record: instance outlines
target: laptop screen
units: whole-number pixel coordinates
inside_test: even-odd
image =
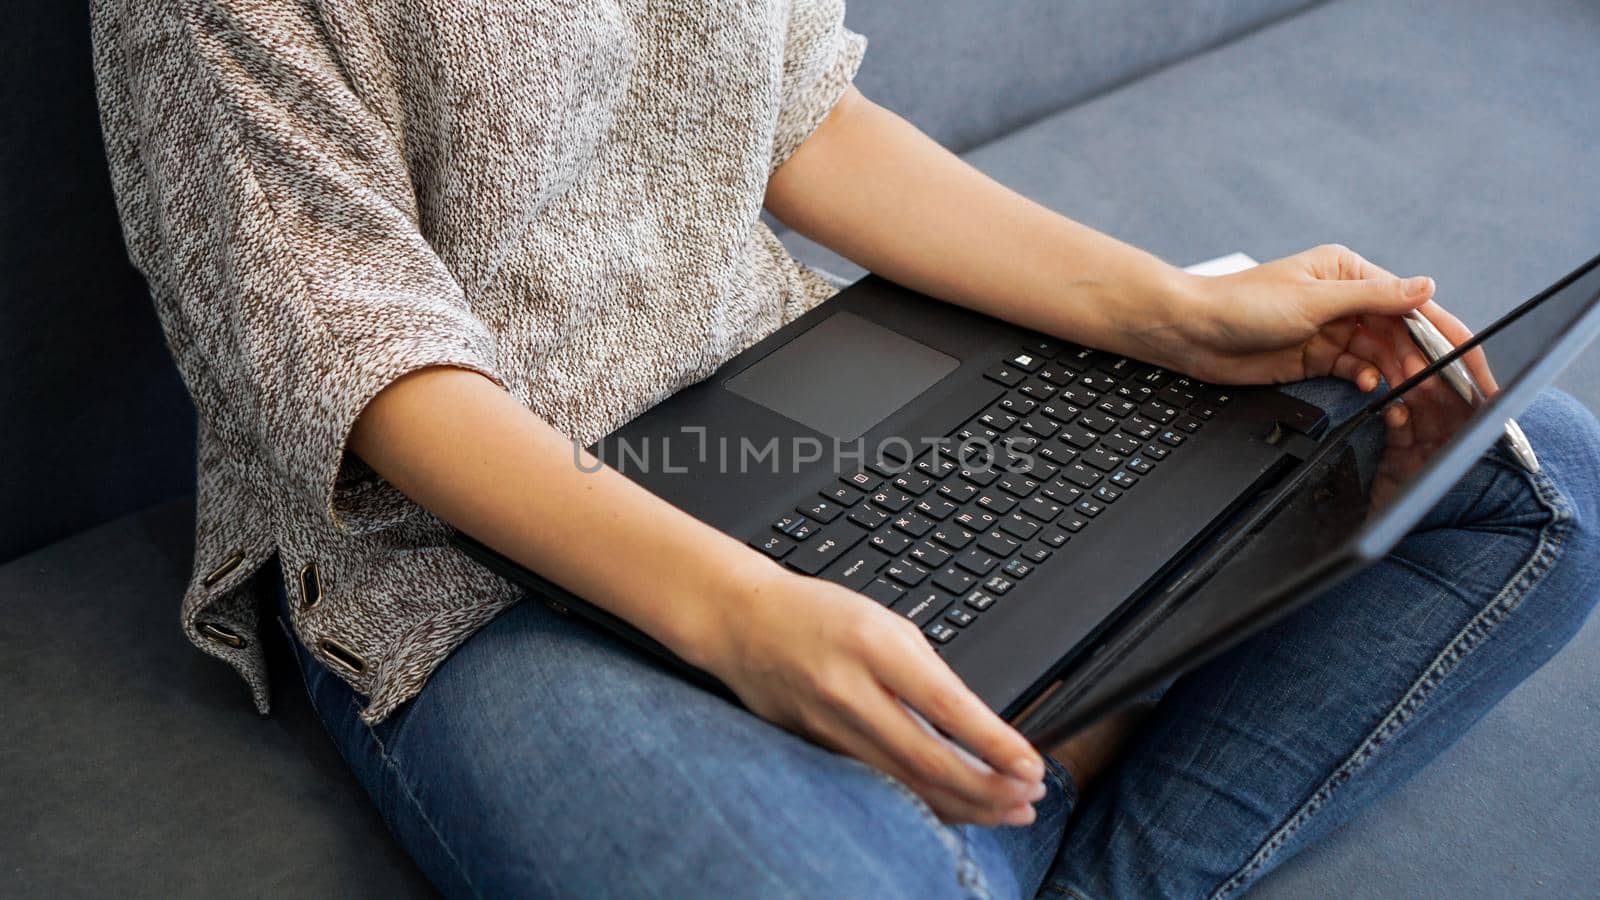
[[[1512,476],[1525,463],[1504,435],[1503,422],[1526,408],[1550,381],[1600,330],[1600,259],[1596,259],[1471,337],[1448,321],[1441,325],[1460,346],[1433,366],[1413,359],[1408,377],[1329,433],[1292,475],[1222,527],[1219,539],[1155,590],[1124,627],[1111,629],[1055,693],[1017,723],[1031,738],[1058,739],[1112,707],[1144,693],[1243,639],[1385,554],[1418,525],[1486,451]],[[1473,376],[1469,385],[1450,371],[1449,363],[1459,360]],[[1533,428],[1526,436],[1536,459],[1543,433]],[[1405,419],[1386,418],[1395,404],[1404,406]]]

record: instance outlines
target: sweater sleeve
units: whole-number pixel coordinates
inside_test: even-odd
[[[169,342],[201,416],[264,461],[275,486],[346,533],[372,531],[422,511],[345,450],[352,424],[370,399],[398,376],[426,366],[447,365],[478,371],[504,389],[491,332],[469,309],[461,288],[421,231],[401,140],[355,95],[311,5],[293,0],[185,0],[175,3],[126,0],[116,5],[124,27],[104,30],[125,42],[100,51],[120,55],[121,84],[100,86],[118,95],[118,112],[105,120],[114,176],[123,168],[118,190],[131,255],[150,280]]]
[[[843,0],[792,0],[788,17],[783,64],[782,94],[774,136],[771,170],[776,170],[824,120],[850,84],[858,69],[865,51],[866,39],[844,26],[845,6]]]

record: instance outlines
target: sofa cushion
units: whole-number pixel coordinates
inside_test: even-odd
[[[0,48],[7,75],[0,79],[0,280],[0,366],[9,376],[0,381],[0,420],[6,432],[0,446],[0,509],[9,513],[0,524],[0,562],[108,519],[194,490],[194,412],[164,345],[145,285],[128,262],[114,206],[101,140],[90,65],[88,3],[21,0],[6,5]]]
[[[6,896],[429,896],[432,889],[396,845],[327,737],[299,687],[293,661],[281,640],[270,658],[278,678],[272,717],[258,716],[236,674],[188,645],[178,628],[178,599],[189,570],[193,503],[180,500],[127,516],[0,566],[0,722],[5,723],[5,747],[0,753],[0,864]]]
[[[951,148],[959,151],[1311,4],[1314,0],[1100,0],[991,0],[933,3],[922,0],[850,0],[847,18],[849,27],[867,36],[871,45],[856,81],[865,94],[900,112]]]

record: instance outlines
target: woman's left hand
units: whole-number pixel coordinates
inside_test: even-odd
[[[1161,324],[1127,335],[1140,346],[1131,354],[1213,383],[1239,384],[1284,383],[1330,375],[1348,379],[1366,392],[1377,387],[1380,375],[1394,385],[1425,365],[1400,316],[1417,308],[1437,324],[1460,324],[1431,301],[1435,283],[1428,277],[1398,278],[1340,245],[1325,245],[1224,277],[1189,276]]]

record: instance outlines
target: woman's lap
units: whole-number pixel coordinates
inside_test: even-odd
[[[402,843],[437,885],[451,895],[779,896],[871,890],[876,897],[1014,896],[1039,882],[1055,851],[1071,805],[1058,769],[1032,829],[948,828],[904,788],[866,766],[813,745],[692,684],[580,622],[528,601],[511,608],[473,636],[430,678],[426,691],[373,729],[357,720],[356,699],[344,684],[318,667],[307,670],[307,685],[328,729]]]
[[[866,767],[813,746],[684,681],[585,625],[533,603],[518,604],[475,635],[434,674],[422,694],[374,729],[360,724],[350,690],[303,655],[309,690],[330,731],[405,846],[440,887],[453,895],[555,892],[639,896],[871,893],[875,896],[1014,896],[1039,889],[1087,897],[1205,894],[1231,881],[1242,887],[1421,766],[1571,637],[1592,603],[1596,458],[1593,420],[1570,400],[1548,393],[1521,420],[1547,465],[1543,476],[1532,480],[1502,462],[1483,461],[1391,557],[1171,687],[1145,729],[1068,825],[1072,788],[1054,768],[1038,822],[1026,829],[947,828],[898,785]],[[1315,400],[1347,410],[1356,398],[1328,385],[1307,385]],[[1550,506],[1573,514],[1551,525]]]

